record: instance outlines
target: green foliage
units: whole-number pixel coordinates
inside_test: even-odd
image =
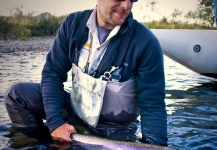
[[[210,24],[210,26],[213,26],[214,22],[214,1],[212,0],[198,0],[199,2],[199,6],[197,11],[198,13],[198,18],[199,18],[205,22],[206,24],[206,22]]]
[[[33,24],[30,26],[28,27],[31,29],[33,37],[34,36],[42,36],[55,35],[60,25],[60,22],[59,22],[57,17],[50,17],[48,18],[44,18],[40,19],[38,23],[34,24]]]
[[[213,27],[214,23],[214,4],[213,0],[198,0],[199,3],[197,9],[195,11],[191,11],[187,12],[188,13],[184,16],[188,19],[194,19],[196,21],[200,20],[201,24],[206,25],[212,27]]]
[[[20,39],[24,39],[30,37],[31,37],[31,30],[30,30],[24,26],[16,26],[19,28],[16,28],[15,33],[16,37]]]
[[[205,25],[201,25],[194,23],[191,24],[187,23],[182,23],[181,21],[175,22],[171,21],[170,23],[165,17],[159,21],[144,22],[143,24],[147,26],[148,28],[153,29],[193,29],[191,30],[196,29],[203,29],[216,30],[216,28],[207,26]]]
[[[156,15],[160,16],[162,14],[156,10],[158,9],[154,9],[157,3],[157,1],[151,2],[149,1],[147,1],[146,9],[143,10],[145,10],[149,9],[150,4],[153,8],[148,12],[146,11],[143,15],[143,19],[147,21],[146,24],[148,24],[148,26],[155,28],[185,28],[190,29],[194,28],[194,24],[196,29],[200,28],[201,29],[205,28],[206,29],[213,28],[214,22],[214,8],[213,10],[214,5],[214,1],[212,0],[197,0],[198,2],[198,4],[196,10],[191,10],[185,14],[180,10],[176,8],[174,10],[169,16],[163,16],[163,18],[157,23],[149,19],[153,19],[149,16],[156,16]],[[170,23],[166,26],[163,25],[166,25],[163,23]],[[152,5],[151,5],[152,4],[152,3],[155,5]]]
[[[52,36],[56,34],[58,29],[62,22],[65,17],[66,16],[56,17],[51,15],[47,17],[46,16],[42,16],[38,18],[34,16],[33,17],[34,12],[27,14],[29,15],[24,15],[22,11],[18,8],[15,8],[15,13],[12,15],[8,17],[0,16],[0,39],[13,38],[17,38],[22,39],[27,38],[31,36]]]
[[[8,18],[9,17],[6,17],[0,16],[0,38],[3,39],[8,37],[9,38],[13,38],[15,35],[16,25],[10,22]]]
[[[21,9],[23,6],[20,8],[16,8],[13,10],[11,10],[11,16],[7,17],[3,16],[0,16],[0,39],[13,38],[18,38],[22,39],[27,38],[33,36],[51,36],[56,35],[58,29],[62,22],[66,16],[55,17],[49,14],[49,16],[39,15],[40,17],[34,16],[34,12],[24,15]],[[144,24],[148,27],[152,29],[217,29],[213,27],[214,21],[213,0],[198,0],[199,4],[196,11],[189,11],[184,17],[188,20],[185,22],[180,22],[183,12],[176,8],[172,14],[168,17],[162,17],[162,19],[158,21],[145,22]],[[151,1],[150,4],[152,12],[155,10],[154,8],[158,1]],[[170,20],[167,19],[170,18]]]
[[[2,36],[6,34],[6,32],[10,30],[10,28],[11,24],[7,21],[6,17],[0,16],[0,35]]]
[[[21,24],[17,22],[11,22],[11,18],[10,17],[6,17],[0,16],[0,39],[13,38],[21,38],[19,39],[27,38],[31,36],[31,32],[26,26]]]

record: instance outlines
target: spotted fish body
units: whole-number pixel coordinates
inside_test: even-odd
[[[74,141],[76,141],[87,144],[96,145],[101,146],[107,149],[116,150],[169,150],[169,148],[167,147],[160,146],[148,144],[135,142],[130,142],[120,141],[112,140],[104,138],[94,136],[90,135],[84,135],[75,133],[71,135],[71,139]]]

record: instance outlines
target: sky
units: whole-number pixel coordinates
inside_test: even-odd
[[[79,11],[86,9],[93,9],[96,5],[97,0],[43,0],[0,0],[0,15],[3,16],[9,16],[10,12],[14,12],[15,8],[19,8],[26,14],[33,12],[35,12],[33,14],[37,15],[44,12],[48,12],[52,14],[53,15],[59,16],[68,14],[72,12]],[[134,3],[133,10],[132,8],[134,18],[138,20],[138,21],[142,21],[146,18],[146,21],[154,20],[158,20],[158,19],[163,17],[164,16],[169,17],[167,16],[171,15],[175,8],[176,8],[183,12],[183,14],[191,10],[195,10],[197,6],[198,2],[198,0],[139,0],[138,2]],[[154,8],[154,11],[151,10],[151,5],[148,5],[148,2],[150,2],[153,1],[157,2],[157,3]]]

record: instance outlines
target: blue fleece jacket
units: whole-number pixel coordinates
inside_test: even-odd
[[[143,140],[152,144],[165,145],[167,144],[167,117],[164,100],[165,98],[165,84],[163,62],[163,54],[159,43],[157,39],[150,30],[140,23],[137,24],[127,52],[122,64],[121,81],[125,81],[134,76],[136,80],[137,91],[139,107],[140,107],[141,125]],[[65,122],[62,115],[62,111],[64,87],[63,83],[67,80],[67,72],[71,69],[72,63],[78,64],[79,51],[84,43],[86,42],[88,33],[88,27],[81,30],[79,28],[81,25],[82,20],[86,13],[92,13],[91,9],[87,11],[72,13],[65,19],[60,28],[50,51],[47,56],[45,64],[42,73],[41,87],[44,106],[46,114],[46,124],[51,132]],[[107,50],[104,56],[108,56],[112,52],[118,49],[122,36],[126,36],[127,31],[133,22],[132,14],[130,15],[117,34],[111,40]],[[105,58],[103,57],[97,73],[96,77],[98,77],[110,68],[112,64],[101,65],[111,61],[113,59],[113,55]],[[85,31],[82,35],[80,31]]]

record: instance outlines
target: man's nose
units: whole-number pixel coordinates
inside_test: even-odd
[[[121,6],[124,7],[125,10],[131,9],[132,7],[132,2],[129,0],[125,0],[121,2]]]

